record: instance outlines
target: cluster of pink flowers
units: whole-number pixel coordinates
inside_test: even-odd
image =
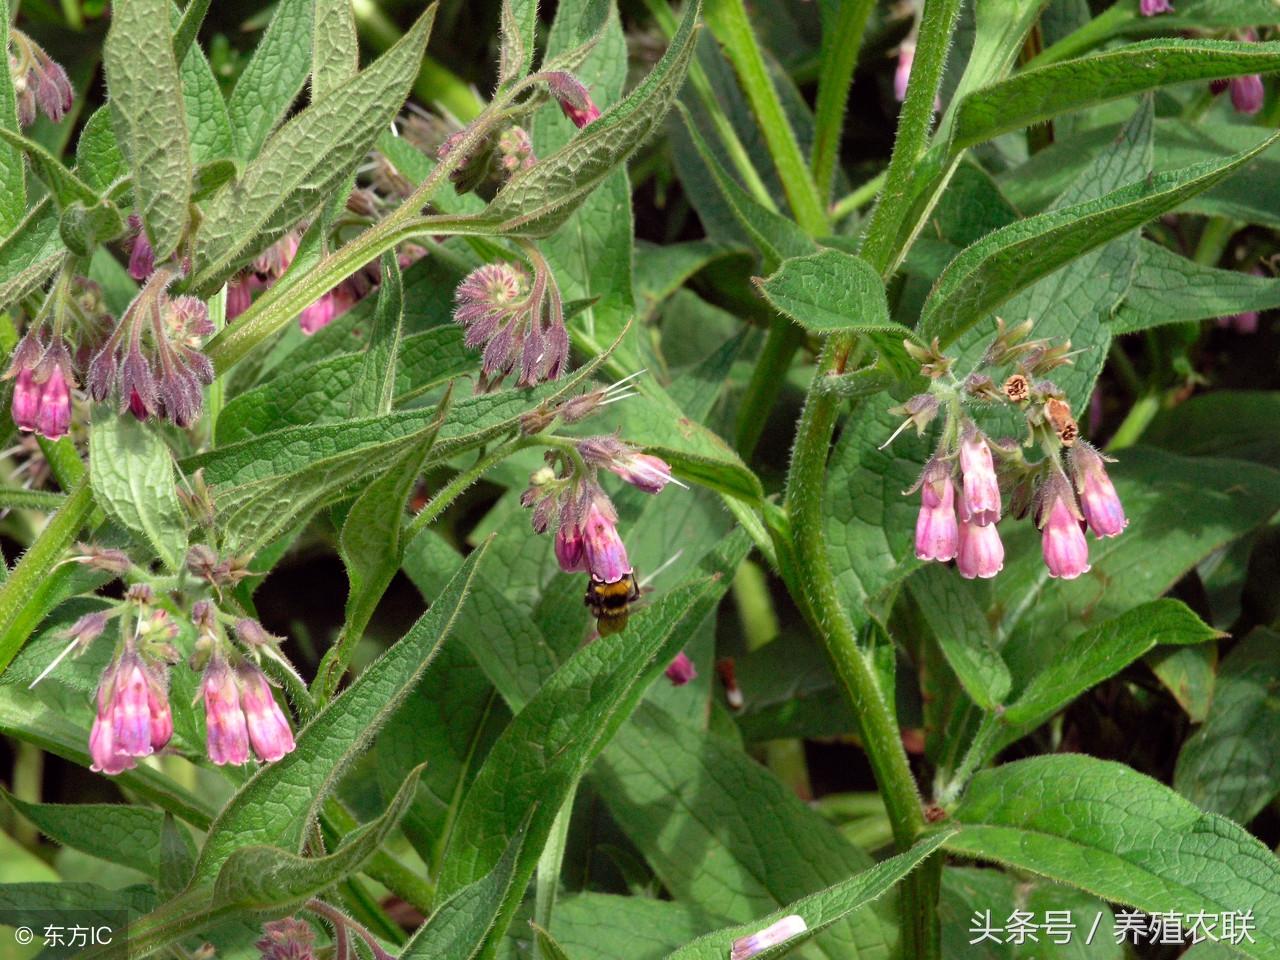
[[[134,768],[138,760],[166,748],[175,729],[168,696],[170,670],[182,658],[175,644],[180,632],[177,622],[145,582],[127,587],[124,600],[80,617],[65,633],[71,644],[49,667],[51,671],[68,651],[86,649],[116,620],[119,624],[116,650],[97,687],[95,719],[88,739],[92,770],[112,775]],[[292,670],[278,649],[279,638],[273,637],[256,620],[221,613],[210,600],[197,600],[190,608],[189,618],[198,636],[191,663],[203,666],[198,697],[204,704],[207,755],[213,764],[245,764],[254,754],[262,762],[276,761],[295,749],[291,725],[258,661],[266,657]],[[191,573],[215,586],[234,584],[245,572],[239,559],[220,561],[208,547],[195,547],[187,559]],[[136,570],[123,552],[80,544],[73,560],[116,577]],[[231,624],[232,641],[223,623]]]
[[[36,118],[37,107],[53,122],[59,122],[70,109],[74,99],[74,92],[65,70],[48,56],[40,46],[16,28],[9,27],[9,37],[12,48],[8,53],[8,63],[16,99],[19,124],[24,127],[32,124]]]
[[[69,351],[60,338],[49,345],[44,344],[35,331],[30,331],[17,346],[4,377],[15,379],[11,410],[14,422],[20,430],[37,433],[54,441],[68,433],[71,421],[71,393],[76,384]]]
[[[524,269],[513,263],[484,264],[466,276],[456,290],[454,320],[466,329],[465,344],[473,349],[483,347],[481,388],[498,383],[517,370],[517,385],[528,386],[558,378],[568,363],[569,339],[558,289],[548,271],[540,266],[532,283]]]
[[[943,437],[914,488],[922,493],[915,534],[915,554],[921,560],[954,561],[963,578],[993,578],[1004,567],[1005,551],[997,527],[1002,514],[1002,485],[1012,491],[1012,512],[1020,517],[1030,514],[1041,533],[1043,558],[1051,576],[1071,580],[1090,570],[1084,529],[1089,528],[1097,538],[1117,537],[1128,523],[1106,466],[1107,459],[1082,438],[1059,389],[1042,374],[1069,361],[1068,345],[1053,347],[1044,341],[1025,341],[1029,323],[1007,332],[1002,325],[981,366],[997,367],[1014,362],[1018,368],[998,390],[989,377],[976,371],[962,380],[951,375],[951,360],[932,349],[908,346],[933,382],[930,392],[913,398],[899,409],[920,432],[940,413],[944,414]],[[1030,437],[1047,455],[1040,461],[1028,464],[1017,441],[992,442],[961,409],[969,398],[986,403],[1000,400],[1020,410],[1026,418]]]

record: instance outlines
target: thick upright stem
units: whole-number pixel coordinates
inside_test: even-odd
[[[926,829],[921,802],[896,723],[870,664],[858,646],[850,618],[841,606],[825,541],[822,507],[826,465],[841,399],[819,389],[825,375],[844,373],[854,346],[854,335],[831,337],[824,351],[798,427],[785,501],[793,538],[798,578],[815,629],[823,640],[843,690],[861,726],[864,744],[883,797],[896,842],[903,849]],[[912,73],[887,174],[885,190],[863,246],[862,255],[886,280],[897,260],[896,240],[910,210],[912,170],[926,152],[932,126],[933,104],[961,0],[926,0]],[[935,857],[907,878],[902,889],[903,956],[934,960],[941,955],[936,909],[941,876],[941,862]]]

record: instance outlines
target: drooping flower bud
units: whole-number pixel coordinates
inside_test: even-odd
[[[201,680],[200,695],[204,701],[207,732],[206,744],[210,760],[216,765],[241,765],[249,760],[249,737],[245,716],[241,708],[239,691],[234,674],[223,655],[215,650],[205,669]]]
[[[601,113],[592,100],[588,88],[572,74],[565,71],[552,71],[544,74],[549,91],[559,104],[566,117],[580,129],[585,127],[600,117]]]
[[[1232,78],[1229,83],[1231,101],[1236,112],[1247,115],[1257,114],[1262,108],[1265,97],[1265,89],[1260,74],[1250,74],[1244,76]]]
[[[346,313],[357,301],[354,290],[344,281],[304,309],[299,316],[299,323],[303,333],[307,335],[312,335]]]
[[[984,526],[995,523],[1000,519],[1001,503],[1000,491],[990,448],[984,435],[971,426],[961,441],[959,457],[963,481],[962,499],[959,514],[961,519],[978,526]]]
[[[135,215],[130,215],[129,220],[129,226],[137,231],[131,243],[128,267],[128,273],[135,280],[140,282],[146,280],[155,269],[154,251],[142,225],[141,220]]]
[[[497,153],[502,169],[509,174],[513,174],[521,170],[530,168],[536,164],[536,158],[530,136],[524,128],[517,126],[512,126],[503,131],[497,141]]]
[[[1089,570],[1088,549],[1072,493],[1065,478],[1055,474],[1047,483],[1041,494],[1039,522],[1042,532],[1042,551],[1050,576],[1069,580],[1074,579]]]
[[[292,917],[266,922],[262,928],[263,936],[253,944],[261,953],[261,960],[314,960],[314,932],[307,923]]]
[[[94,569],[109,573],[115,576],[120,576],[129,570],[131,566],[131,561],[125,552],[116,548],[100,547],[96,545],[83,542],[75,544],[76,555],[70,559]]]
[[[915,550],[918,559],[945,561],[955,558],[959,547],[957,519],[954,502],[954,489],[949,466],[936,456],[926,465],[920,484],[922,502],[916,525]]]
[[[656,456],[640,453],[616,437],[607,435],[583,439],[577,443],[578,451],[589,465],[603,467],[644,492],[654,494],[660,492],[666,485],[674,480],[669,464]]]
[[[240,702],[250,742],[257,756],[266,763],[278,760],[293,750],[296,744],[288,722],[272,693],[270,684],[262,670],[248,660],[237,665],[235,670],[240,696]]]
[[[11,406],[12,419],[20,431],[29,432],[37,431],[42,391],[42,386],[35,382],[33,373],[29,370],[21,370],[16,377]]]
[[[19,30],[10,26],[9,38],[18,54],[8,53],[8,64],[17,101],[19,124],[27,127],[35,121],[36,106],[54,123],[58,123],[73,105],[74,92],[67,75],[61,65],[51,59],[41,47]]]
[[[472,348],[483,346],[482,385],[498,381],[519,369],[518,385],[527,386],[558,378],[568,360],[569,344],[559,292],[546,264],[540,266],[532,284],[523,270],[512,263],[484,264],[465,277],[455,292],[455,321],[466,328],[465,344]]]
[[[601,493],[592,498],[582,524],[583,548],[587,569],[595,580],[604,583],[613,583],[633,572],[624,545],[617,529],[617,517],[610,502]]]
[[[788,915],[758,932],[734,940],[731,949],[730,960],[748,960],[770,948],[783,943],[805,932],[808,928],[803,918],[798,915]]]
[[[1172,12],[1174,8],[1169,0],[1140,0],[1140,11],[1142,16],[1149,17],[1168,12]]]
[[[66,363],[54,362],[50,365],[48,376],[41,389],[35,428],[39,434],[50,440],[56,440],[68,433],[71,419],[71,398],[67,372],[70,368],[69,357],[65,357],[65,348],[61,348]]]
[[[995,577],[1003,567],[1004,549],[995,523],[984,525],[963,520],[959,522],[958,537],[957,568],[963,578],[970,579],[978,578],[987,579]]]
[[[900,102],[904,102],[913,66],[916,44],[910,41],[905,41],[899,46],[897,63],[895,68],[893,85],[895,99]]]
[[[698,677],[696,667],[684,651],[681,651],[671,662],[665,670],[665,675],[672,685],[679,687],[687,684]]]
[[[569,573],[587,570],[584,546],[584,540],[581,530],[574,523],[564,523],[558,528],[554,538],[554,549],[556,557],[562,571]]]
[[[164,675],[147,665],[132,646],[127,646],[104,672],[97,693],[98,707],[90,736],[89,746],[94,771],[115,774],[134,767],[136,757],[148,756],[165,745],[172,735],[173,728]]]
[[[1070,459],[1074,474],[1075,487],[1079,494],[1082,512],[1090,528],[1098,539],[1117,536],[1124,530],[1128,522],[1114,486],[1107,473],[1105,465],[1107,459],[1088,443],[1081,440],[1071,452]]]

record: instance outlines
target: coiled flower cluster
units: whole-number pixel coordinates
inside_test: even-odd
[[[1064,394],[1045,374],[1071,361],[1069,344],[1055,346],[1044,340],[1028,340],[1030,321],[1010,331],[1000,322],[998,333],[978,369],[961,379],[952,374],[953,361],[937,349],[907,345],[932,383],[929,392],[917,395],[896,409],[921,433],[939,415],[943,422],[939,444],[910,493],[919,490],[922,498],[915,531],[915,552],[919,560],[954,561],[963,578],[993,578],[1004,567],[1005,551],[996,526],[1002,514],[1002,490],[1010,492],[1010,511],[1017,519],[1030,515],[1041,533],[1043,558],[1051,576],[1071,580],[1090,570],[1085,526],[1099,538],[1119,536],[1128,522],[1105,465],[1110,460],[1082,439]],[[992,441],[965,411],[967,404],[1000,402],[1020,411],[1029,429],[1025,444],[1013,439]],[[989,375],[980,371],[1014,368],[998,389]],[[1040,461],[1027,462],[1023,447],[1038,447],[1044,454]]]
[[[18,119],[21,126],[30,126],[36,119],[37,107],[53,122],[59,122],[71,108],[74,98],[74,92],[65,70],[28,36],[15,28],[9,27],[10,48],[8,52],[8,63],[17,104]]]

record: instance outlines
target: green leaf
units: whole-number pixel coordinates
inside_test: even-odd
[[[535,944],[542,960],[570,960],[569,956],[561,944],[545,929],[535,923],[531,923],[534,933]]]
[[[218,83],[202,50],[197,46],[192,46],[181,62],[181,81],[187,119],[190,131],[192,158],[197,165],[235,156],[235,141],[227,111]]]
[[[272,846],[243,846],[233,852],[221,867],[212,891],[211,906],[214,910],[231,907],[241,910],[260,910],[301,903],[358,870],[379,848],[398,824],[416,789],[419,769],[412,771],[384,813],[375,820],[354,830],[333,853],[322,857],[309,858]]]
[[[909,589],[935,636],[943,654],[966,692],[975,704],[987,711],[994,711],[1003,703],[1012,683],[1008,669],[996,648],[991,626],[969,587],[953,570],[932,563],[918,571],[908,582]]]
[[[1270,138],[1252,149],[1224,160],[1195,165],[1172,173],[1160,174],[1111,192],[1102,197],[1026,219],[990,234],[961,253],[943,272],[922,311],[920,333],[925,340],[937,337],[946,345],[1022,289],[1079,256],[1139,226],[1216,183],[1251,160],[1279,138]]]
[[[190,880],[196,859],[196,850],[188,831],[180,825],[172,814],[164,813],[160,827],[158,845],[158,890],[162,897],[173,897],[186,887]]]
[[[0,310],[8,307],[44,284],[59,266],[67,253],[58,233],[59,218],[51,200],[46,197],[34,206],[15,230],[0,242]]]
[[[1128,293],[1110,324],[1113,334],[1132,333],[1163,324],[1204,320],[1251,311],[1261,311],[1280,307],[1280,280],[1202,265],[1154,243],[1143,241],[1140,247],[1137,269]]]
[[[1163,599],[1138,606],[1087,631],[1059,652],[1026,686],[1000,717],[1001,724],[1013,728],[1001,740],[1009,742],[1034,729],[1093,686],[1112,676],[1159,645],[1190,645],[1203,643],[1221,636],[1178,600]]]
[[[13,147],[0,146],[0,236],[8,236],[23,220],[26,210],[25,167],[21,151]],[[7,70],[0,72],[0,112],[0,131],[11,133],[20,133],[12,74]],[[10,21],[8,0],[0,0],[0,48],[7,51],[9,47],[9,31]]]
[[[1269,960],[1280,957],[1280,859],[1239,826],[1220,816],[1203,812],[1159,783],[1123,765],[1082,756],[1062,754],[1017,761],[977,775],[953,816],[962,829],[947,840],[946,847],[955,854],[993,861],[1083,889],[1106,900],[1150,912],[1187,914],[1253,911],[1255,943],[1243,943],[1237,948],[1248,956]]]
[[[228,112],[240,159],[248,160],[257,156],[271,132],[286,114],[303,86],[311,67],[313,8],[312,0],[280,0],[265,33],[256,46],[253,56],[240,75],[228,103]]]
[[[289,366],[261,386],[244,392],[229,402],[218,418],[217,430],[220,447],[291,426],[303,426],[341,419],[347,417],[365,364],[365,353],[344,353],[298,367]],[[456,326],[441,327],[405,337],[400,344],[393,390],[395,403],[403,405],[450,380],[476,370],[476,354],[463,343],[464,332]]]
[[[691,114],[680,104],[680,112],[692,143],[734,218],[762,255],[765,269],[775,269],[785,258],[805,256],[813,252],[815,246],[812,239],[791,220],[763,207],[729,175],[695,124]]]
[[[1254,43],[1193,39],[1160,39],[1126,45],[1095,55],[1023,71],[1006,80],[966,96],[956,108],[952,150],[958,150],[1061,114],[1177,83],[1204,81],[1280,70],[1280,43]]]
[[[390,412],[395,394],[397,362],[401,343],[403,316],[403,285],[395,250],[383,254],[381,261],[381,282],[367,347],[351,396],[350,415],[354,417],[385,414]]]
[[[950,834],[943,832],[928,837],[901,854],[890,858],[825,889],[789,904],[764,917],[705,935],[669,955],[668,960],[722,960],[730,952],[736,940],[763,930],[787,916],[798,915],[804,920],[807,930],[803,936],[790,938],[784,944],[767,948],[751,955],[762,959],[780,957],[805,940],[846,917],[855,910],[883,896],[900,880],[940,847]]]
[[[333,789],[342,773],[366,750],[368,744],[418,681],[434,654],[454,627],[484,548],[477,549],[405,637],[362,673],[298,733],[296,749],[281,760],[263,767],[241,788],[214,821],[196,867],[197,880],[211,880],[231,854],[243,846],[268,843],[299,850],[307,828],[326,795]]]
[[[774,274],[756,285],[772,306],[812,333],[825,334],[850,331],[879,333],[887,332],[900,339],[914,336],[909,329],[890,319],[883,283],[873,268],[858,257],[828,248],[818,253],[786,259]]]
[[[564,898],[558,902],[552,928],[557,939],[566,949],[591,960],[661,960],[670,952],[720,922],[697,909],[669,900],[643,896],[624,896],[584,891]]]
[[[580,650],[544,684],[497,740],[462,805],[442,864],[438,885],[441,896],[449,897],[490,871],[527,817],[529,833],[517,862],[512,894],[503,906],[497,929],[504,930],[532,873],[557,813],[582,776],[657,677],[684,644],[690,631],[712,610],[728,583],[728,574],[743,554],[744,540],[736,537],[726,548],[725,555],[711,560],[718,583],[701,578],[670,591],[649,609],[634,615],[627,631],[598,639]]]
[[[285,123],[267,142],[238,179],[222,188],[206,202],[204,217],[194,239],[195,273],[190,284],[197,289],[213,286],[229,273],[239,258],[265,247],[326,201],[342,185],[402,105],[420,63],[437,7],[431,6],[390,50],[350,81],[324,99],[318,99]],[[243,74],[237,92],[249,77]],[[232,98],[233,124],[236,99]]]
[[[95,500],[116,521],[145,540],[170,569],[178,570],[184,562],[187,545],[185,516],[176,495],[172,457],[165,443],[151,426],[129,415],[121,415],[100,404],[95,410],[90,433],[90,474]]]
[[[168,0],[125,0],[114,5],[103,54],[117,135],[131,161],[135,200],[158,263],[174,252],[187,226],[192,173],[185,108],[174,51]]]
[[[67,249],[78,256],[89,257],[98,245],[116,238],[124,233],[125,223],[117,207],[107,199],[87,208],[79,202],[74,202],[64,209],[59,220],[59,235]]]
[[[416,798],[406,813],[402,826],[434,876],[453,827],[455,809],[502,729],[509,723],[511,714],[465,647],[458,643],[444,644],[432,669],[428,670],[412,693],[386,723],[377,741],[375,770],[384,797],[389,797],[414,765],[426,763]],[[474,583],[471,600],[463,612],[474,610],[486,591],[483,583]],[[466,619],[457,630],[460,638],[472,634]]]
[[[487,873],[460,889],[441,904],[415,933],[400,954],[401,960],[435,960],[438,956],[468,960],[479,956],[492,956],[500,941],[504,909],[511,899],[519,897],[520,891],[515,885],[525,843],[528,839],[529,822],[537,810],[536,804],[512,835],[499,859]]]
[[[560,149],[508,180],[485,209],[484,218],[508,235],[542,237],[553,233],[603,180],[654,132],[674,102],[683,80],[694,49],[694,29],[701,7],[700,0],[687,4],[680,25],[664,55],[649,74],[626,98],[614,105]]]
[[[26,802],[4,791],[4,799],[44,834],[61,845],[85,852],[101,859],[135,869],[155,877],[159,871],[162,835],[166,813],[142,807],[122,804],[59,804]],[[188,857],[194,857],[194,845],[188,832],[180,831],[178,835]]]
[[[26,155],[36,176],[49,188],[60,210],[76,201],[92,207],[100,199],[91,188],[63,166],[59,160],[38,143],[10,130],[0,127],[0,138]]]
[[[500,31],[499,85],[508,84],[522,78],[530,69],[535,51],[536,31],[538,20],[537,0],[503,0],[501,8]]]
[[[1169,410],[1162,410],[1142,437],[1144,443],[1186,455],[1232,458],[1280,468],[1280,438],[1274,428],[1280,417],[1280,392],[1261,390],[1227,390],[1223,389],[1195,395],[1185,402]]]
[[[818,813],[731,741],[689,727],[648,703],[618,732],[593,771],[593,782],[620,827],[643,854],[664,887],[680,902],[708,911],[724,922],[744,923],[869,868],[873,862]],[[896,938],[888,904],[862,907],[818,936],[816,950],[832,960],[868,960],[889,955]]]
[[[315,21],[312,42],[311,67],[311,97],[320,99],[338,90],[357,73],[359,64],[359,49],[352,0],[320,0],[315,4],[314,13]]]
[[[94,112],[86,122],[80,134],[76,154],[76,173],[92,190],[105,193],[117,180],[127,175],[127,163],[121,151],[112,126],[111,107],[103,106]]]
[[[1174,775],[1173,788],[1202,808],[1247,824],[1280,792],[1280,664],[1276,655],[1280,639],[1276,633],[1259,627],[1228,654],[1219,669],[1209,714],[1203,725],[1182,745]]]

